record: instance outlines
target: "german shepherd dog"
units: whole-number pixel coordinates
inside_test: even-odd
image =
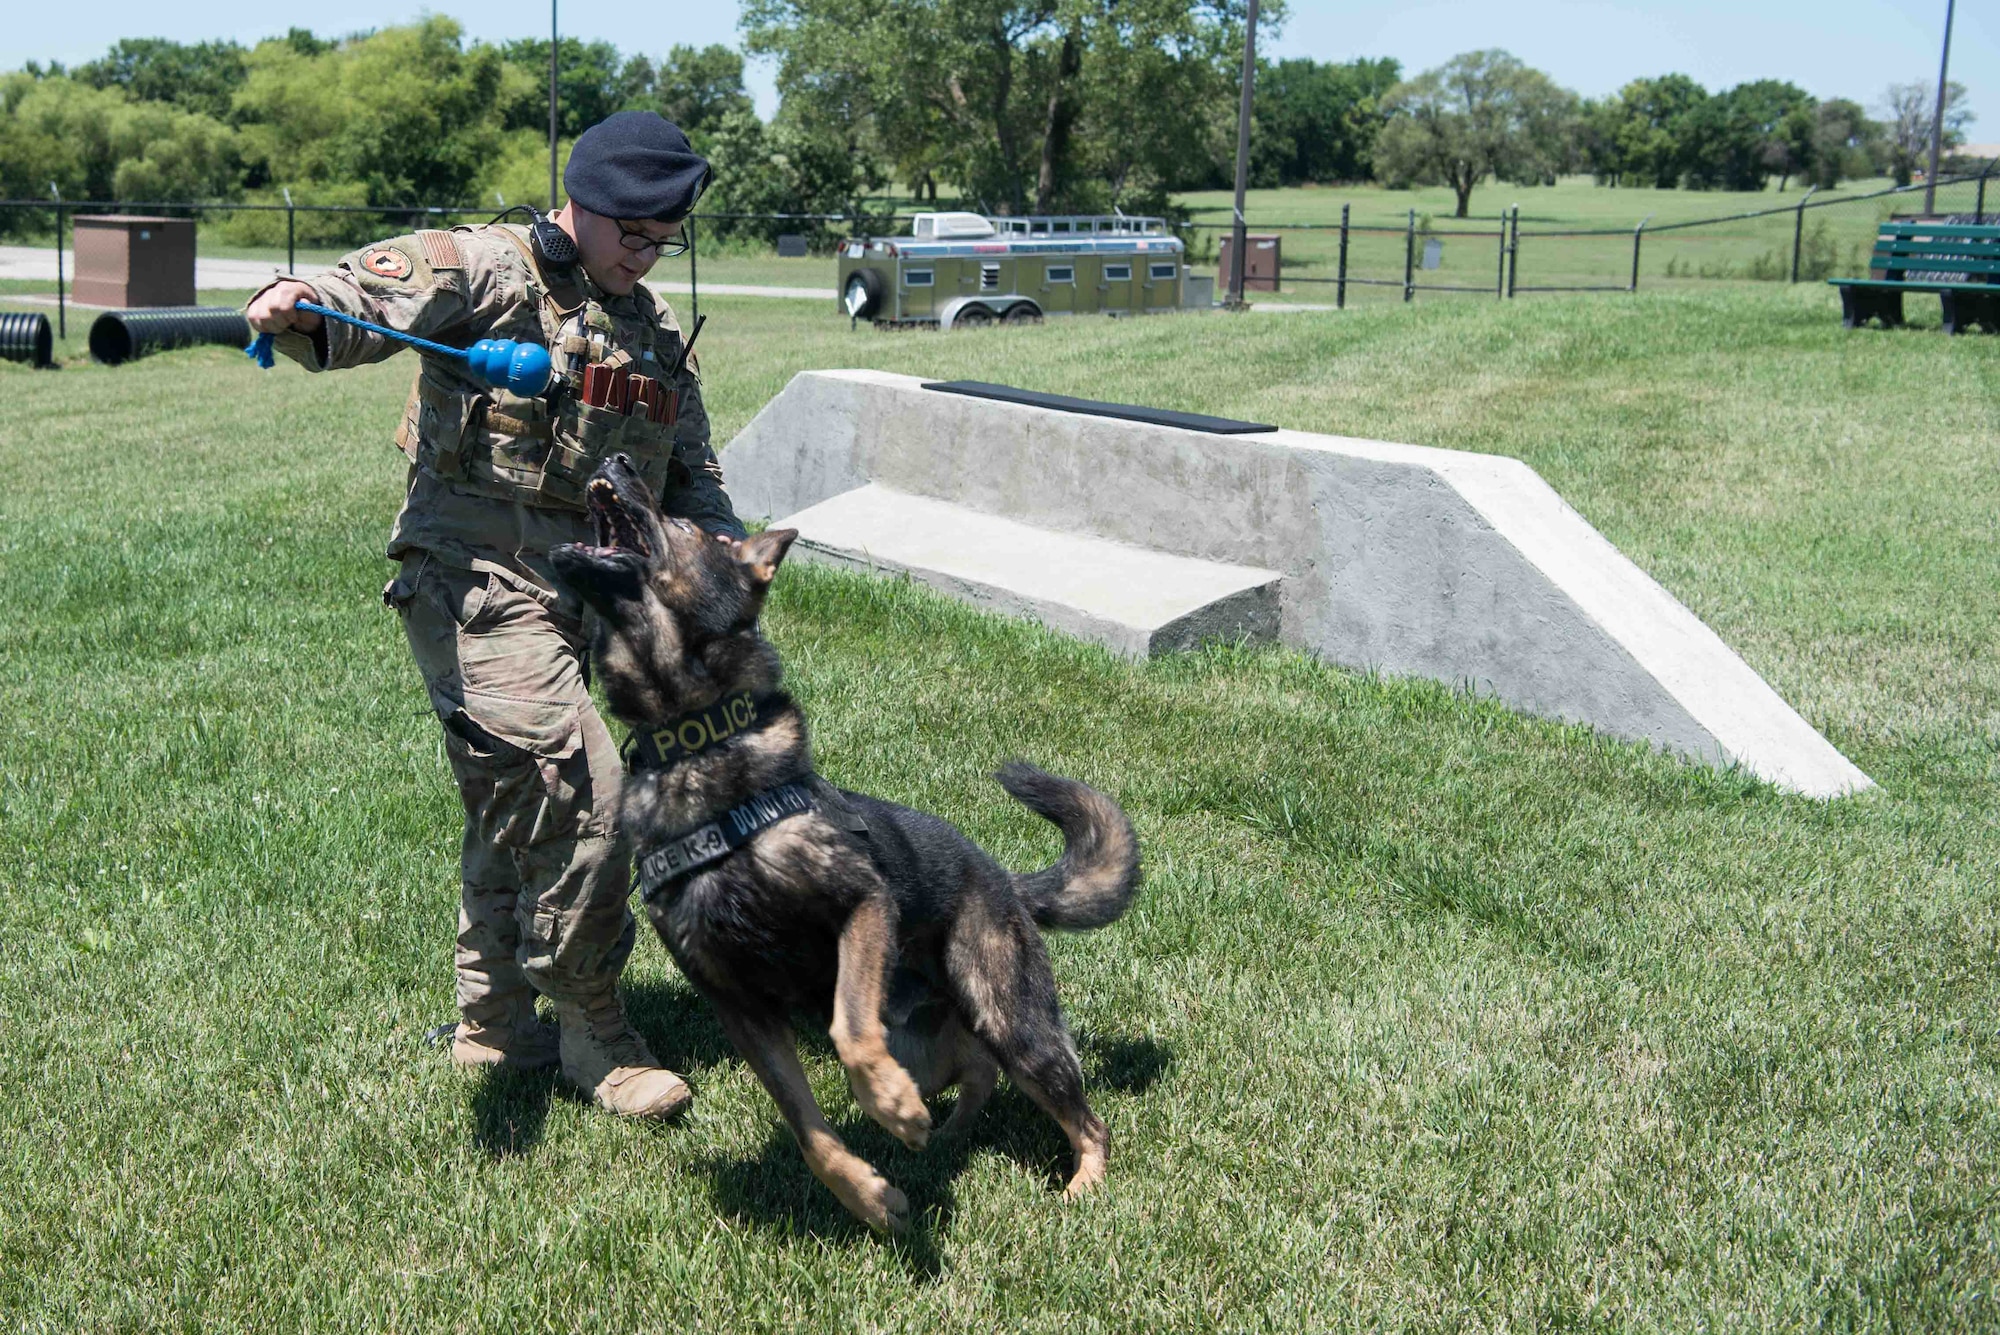
[[[1049,868],[1013,875],[953,826],[927,813],[835,788],[814,776],[805,716],[782,690],[779,656],[757,627],[766,593],[797,531],[773,529],[738,542],[662,515],[644,482],[621,455],[604,464],[586,487],[597,543],[555,547],[554,571],[593,611],[592,654],[613,713],[634,730],[637,757],[622,787],[621,820],[636,849],[648,915],[682,971],[715,1008],[725,1032],[777,1103],[813,1172],[854,1215],[879,1231],[907,1224],[907,1198],[838,1139],[813,1101],[789,1021],[795,1011],[831,1018],[830,1034],[859,1106],[910,1149],[924,1148],[932,1125],[924,1099],[956,1085],[960,1092],[944,1134],[961,1129],[991,1094],[1001,1069],[1063,1129],[1074,1154],[1068,1197],[1090,1191],[1106,1173],[1108,1130],[1085,1101],[1080,1064],[1058,1004],[1040,927],[1086,930],[1111,924],[1129,907],[1139,880],[1138,844],[1128,819],[1113,800],[1082,784],[1012,762],[996,776],[1010,794],[1061,829],[1065,851]]]

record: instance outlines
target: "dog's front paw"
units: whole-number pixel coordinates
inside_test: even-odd
[[[909,1208],[906,1196],[882,1177],[863,1165],[863,1171],[835,1185],[835,1191],[847,1209],[870,1228],[882,1233],[902,1233],[907,1229]]]
[[[850,1086],[858,1102],[871,1118],[911,1150],[922,1150],[927,1145],[931,1128],[931,1118],[914,1082],[903,1068],[893,1060],[886,1058],[863,1070],[850,1070]]]

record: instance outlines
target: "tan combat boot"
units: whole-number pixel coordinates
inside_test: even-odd
[[[627,1018],[621,998],[615,989],[585,1004],[562,1002],[555,1005],[560,1028],[560,1054],[564,1075],[603,1108],[621,1116],[659,1119],[669,1117],[690,1102],[693,1093],[679,1076],[659,1065]]]
[[[499,1067],[516,1070],[538,1070],[554,1065],[559,1059],[559,1041],[556,1027],[541,1021],[535,1013],[534,996],[530,993],[511,1004],[495,1019],[477,1022],[460,1019],[452,1038],[451,1052],[453,1063],[464,1068]]]

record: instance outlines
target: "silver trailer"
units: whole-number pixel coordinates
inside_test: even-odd
[[[1000,322],[1039,323],[1045,316],[1098,313],[1125,315],[1180,308],[1187,303],[1189,285],[1183,244],[1160,218],[1113,216],[986,217],[968,213],[918,213],[909,236],[848,239],[839,250],[837,281],[839,309],[848,316],[886,326],[933,325],[943,329]]]

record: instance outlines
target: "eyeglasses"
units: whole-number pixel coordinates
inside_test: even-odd
[[[634,252],[640,252],[651,249],[661,258],[673,257],[686,253],[687,241],[684,233],[678,233],[666,238],[656,238],[642,231],[629,228],[619,220],[620,245],[625,249]]]

